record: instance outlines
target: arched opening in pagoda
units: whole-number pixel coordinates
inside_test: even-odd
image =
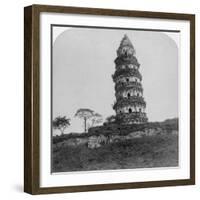
[[[126,50],[125,53],[126,54],[124,54],[127,59],[128,55],[127,51]]]
[[[127,95],[128,99],[129,99],[131,95],[130,94],[129,92]]]
[[[139,112],[141,112],[141,108],[139,108]]]
[[[129,82],[129,78],[126,78],[126,81]]]
[[[132,109],[130,107],[129,109],[129,113],[132,113]]]

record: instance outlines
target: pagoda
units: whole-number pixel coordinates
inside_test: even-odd
[[[115,72],[113,76],[113,80],[115,84],[115,93],[116,101],[113,107],[116,113],[116,117],[119,118],[122,124],[138,124],[147,122],[148,120],[146,113],[145,114],[146,103],[143,96],[142,77],[141,73],[139,71],[140,65],[135,55],[135,50],[130,40],[126,34],[122,39],[119,47],[117,50],[117,57],[114,62],[115,62]]]

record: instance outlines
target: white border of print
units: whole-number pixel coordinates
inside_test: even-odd
[[[40,120],[40,187],[72,186],[79,185],[102,184],[114,183],[137,182],[151,181],[170,180],[189,179],[190,175],[190,122],[189,118],[190,114],[190,49],[189,51],[190,43],[190,26],[188,21],[153,19],[120,17],[100,16],[95,16],[72,14],[41,13],[40,18],[40,80],[41,85],[40,92],[40,106],[41,104]],[[51,112],[50,113],[51,97],[50,89],[51,81],[50,71],[51,67],[50,48],[50,24],[66,24],[94,26],[134,28],[149,29],[180,30],[181,35],[180,40],[179,65],[179,135],[179,167],[173,168],[153,168],[143,169],[98,171],[94,172],[81,172],[61,173],[51,174],[51,153],[50,146],[51,132],[50,128]]]

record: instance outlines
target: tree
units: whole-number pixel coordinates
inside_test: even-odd
[[[106,123],[112,123],[116,121],[116,116],[112,115],[106,118]]]
[[[83,119],[84,121],[84,131],[86,134],[87,130],[87,121],[91,118],[93,117],[94,113],[94,111],[86,108],[80,108],[82,109],[78,109],[75,115],[75,117],[78,117]]]
[[[70,119],[68,118],[65,117],[67,116],[60,117],[62,116],[60,116],[56,117],[53,121],[53,128],[56,129],[60,130],[62,135],[64,134],[64,130],[70,125]]]
[[[102,123],[103,119],[102,115],[101,115],[98,113],[93,113],[93,116],[91,118],[91,122],[89,123],[88,124],[89,129],[90,127],[94,127],[94,126],[99,124]]]

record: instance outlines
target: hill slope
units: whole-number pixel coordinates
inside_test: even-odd
[[[163,167],[178,166],[178,135],[168,134],[170,135],[162,135],[147,137],[137,138],[105,145],[99,148],[95,149],[90,149],[85,145],[80,145],[75,147],[71,146],[59,146],[53,145],[52,173],[53,172],[82,171],[95,170],[123,169],[143,168],[156,167]]]

